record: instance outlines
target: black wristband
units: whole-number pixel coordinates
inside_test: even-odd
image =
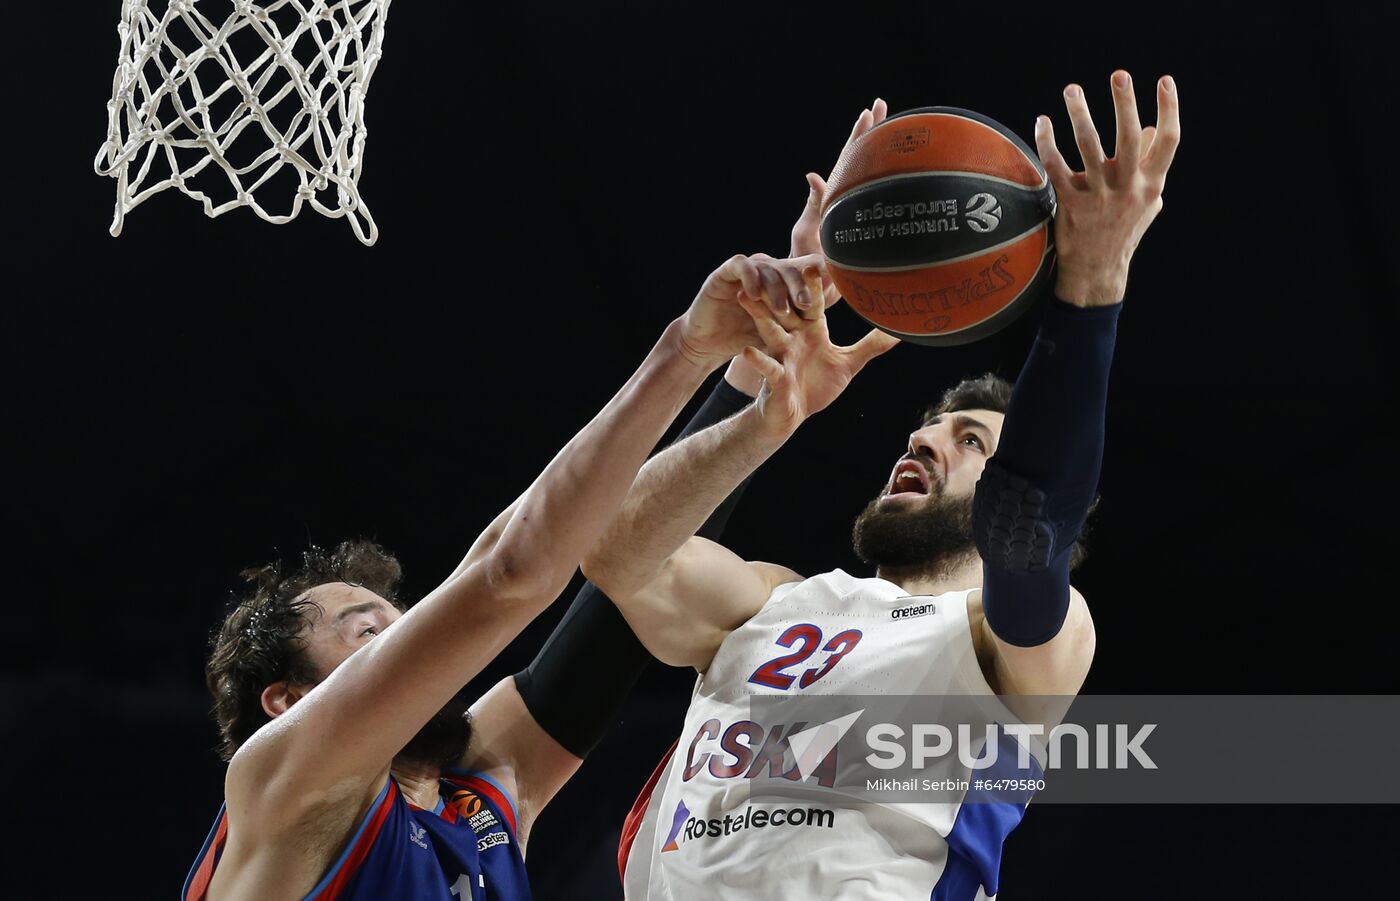
[[[514,675],[515,683],[527,709],[542,729],[569,752],[580,758],[586,757],[616,719],[626,697],[652,658],[610,599],[590,581],[583,586],[566,613],[530,665]]]

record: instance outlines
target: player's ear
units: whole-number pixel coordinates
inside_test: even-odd
[[[275,718],[284,714],[303,694],[286,681],[279,681],[273,683],[265,688],[261,695],[261,704],[264,711],[269,717]]]

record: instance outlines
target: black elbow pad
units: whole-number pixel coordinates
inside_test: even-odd
[[[1029,573],[1045,571],[1058,551],[1055,527],[1046,514],[1047,496],[1044,491],[1031,485],[1029,481],[1008,471],[994,458],[987,461],[974,495],[972,517],[975,540],[983,561],[988,567],[1014,573]]]
[[[1049,501],[1047,494],[1024,478],[1011,473],[993,459],[988,461],[974,496],[972,519],[975,541],[983,561],[983,610],[988,624],[997,637],[1014,646],[1035,647],[1056,637],[1067,616],[1069,604],[1069,567],[1071,552],[1078,529],[1063,539],[1046,512]]]

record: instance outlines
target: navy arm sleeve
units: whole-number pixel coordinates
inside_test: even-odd
[[[581,759],[587,755],[614,722],[626,697],[652,658],[609,598],[590,581],[583,586],[567,612],[531,664],[513,677],[519,692],[535,721],[565,749]],[[753,399],[722,380],[676,441],[736,414]],[[751,475],[726,498],[695,534],[716,540],[749,482]]]
[[[1000,640],[1030,648],[1050,640],[1060,631],[1068,611],[1071,553],[1095,497],[1102,460],[1108,380],[1121,304],[1083,309],[1052,297],[1047,305],[1035,343],[1013,389],[996,452],[987,463],[974,495],[973,527],[983,564],[983,607],[988,624]]]

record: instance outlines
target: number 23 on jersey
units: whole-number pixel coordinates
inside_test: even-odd
[[[862,637],[861,630],[849,629],[839,632],[823,644],[823,634],[820,628],[810,623],[800,623],[787,628],[774,643],[785,648],[797,648],[793,652],[773,658],[759,666],[746,681],[784,691],[790,689],[796,680],[799,688],[808,688],[831,671],[844,656],[856,648]],[[786,672],[803,664],[819,650],[826,653],[819,666],[806,669],[799,674]]]

